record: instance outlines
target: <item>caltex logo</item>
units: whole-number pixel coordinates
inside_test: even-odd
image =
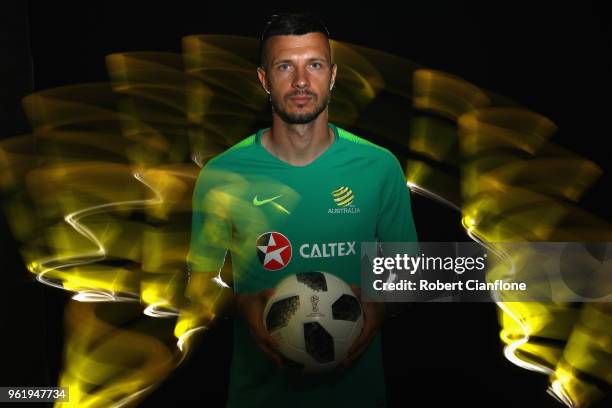
[[[267,232],[260,235],[257,239],[256,243],[258,259],[265,269],[274,271],[282,269],[290,262],[292,255],[292,249],[291,244],[287,237],[278,232]]]

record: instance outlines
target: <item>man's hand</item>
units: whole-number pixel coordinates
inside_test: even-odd
[[[276,363],[279,368],[282,367],[282,359],[278,351],[278,343],[267,331],[263,323],[263,314],[267,300],[273,293],[275,289],[266,289],[253,294],[235,294],[235,301],[236,313],[244,319],[248,325],[252,335],[256,343],[262,351],[266,354]]]
[[[349,349],[346,357],[341,363],[341,368],[349,368],[354,362],[367,348],[371,341],[382,325],[385,314],[385,304],[381,302],[361,302],[364,315],[364,322],[362,332],[354,341]],[[361,300],[361,290],[352,284],[351,288],[357,297]]]

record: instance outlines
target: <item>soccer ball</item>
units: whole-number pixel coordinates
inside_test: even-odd
[[[343,360],[354,340],[361,332],[363,325],[363,314],[360,302],[346,282],[331,274],[319,271],[311,271],[288,276],[277,285],[273,294],[268,300],[263,315],[264,325],[272,337],[279,342],[279,350],[287,366],[308,373],[314,373],[326,371],[335,367]]]

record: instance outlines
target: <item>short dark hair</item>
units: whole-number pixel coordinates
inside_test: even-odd
[[[284,12],[272,15],[266,24],[261,36],[259,52],[260,60],[260,66],[264,67],[266,58],[265,51],[265,44],[270,37],[277,35],[300,35],[319,32],[325,35],[329,41],[330,35],[325,23],[319,17],[312,13],[308,12]]]

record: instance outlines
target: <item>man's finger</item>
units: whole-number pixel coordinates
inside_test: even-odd
[[[257,340],[262,341],[274,348],[278,348],[278,343],[276,339],[272,337],[264,325],[263,321],[256,320],[258,321],[251,325],[251,330],[253,335]]]
[[[370,325],[366,324],[367,322],[364,321],[364,324],[359,335],[353,342],[351,346],[349,348],[349,353],[352,349],[353,350],[360,346],[359,345],[363,343],[367,343],[368,339],[372,336]]]
[[[262,290],[261,294],[264,301],[266,301],[274,294],[275,290],[275,288],[267,288],[269,289]]]
[[[364,318],[364,324],[359,335],[355,339],[351,345],[348,350],[347,355],[350,355],[354,349],[355,350],[362,343],[366,341],[368,330],[368,326],[365,324],[366,322]]]
[[[367,344],[368,335],[363,330],[359,337],[357,337],[349,348],[347,355],[349,356],[353,354],[355,350],[359,349],[362,345]]]
[[[350,367],[353,363],[365,350],[367,346],[367,343],[364,343],[351,354],[350,354],[343,360],[342,365],[346,368]]]
[[[279,347],[278,341],[273,337],[267,333],[265,333],[262,337],[261,335],[261,340],[267,344],[267,345],[273,349],[278,349]]]
[[[264,353],[270,357],[279,368],[282,367],[283,363],[282,364],[282,359],[279,354],[270,348],[266,343],[257,341],[257,343],[260,348]]]
[[[265,344],[273,349],[278,349],[279,345],[276,339],[269,334],[262,325],[253,329],[253,336],[259,341]]]

